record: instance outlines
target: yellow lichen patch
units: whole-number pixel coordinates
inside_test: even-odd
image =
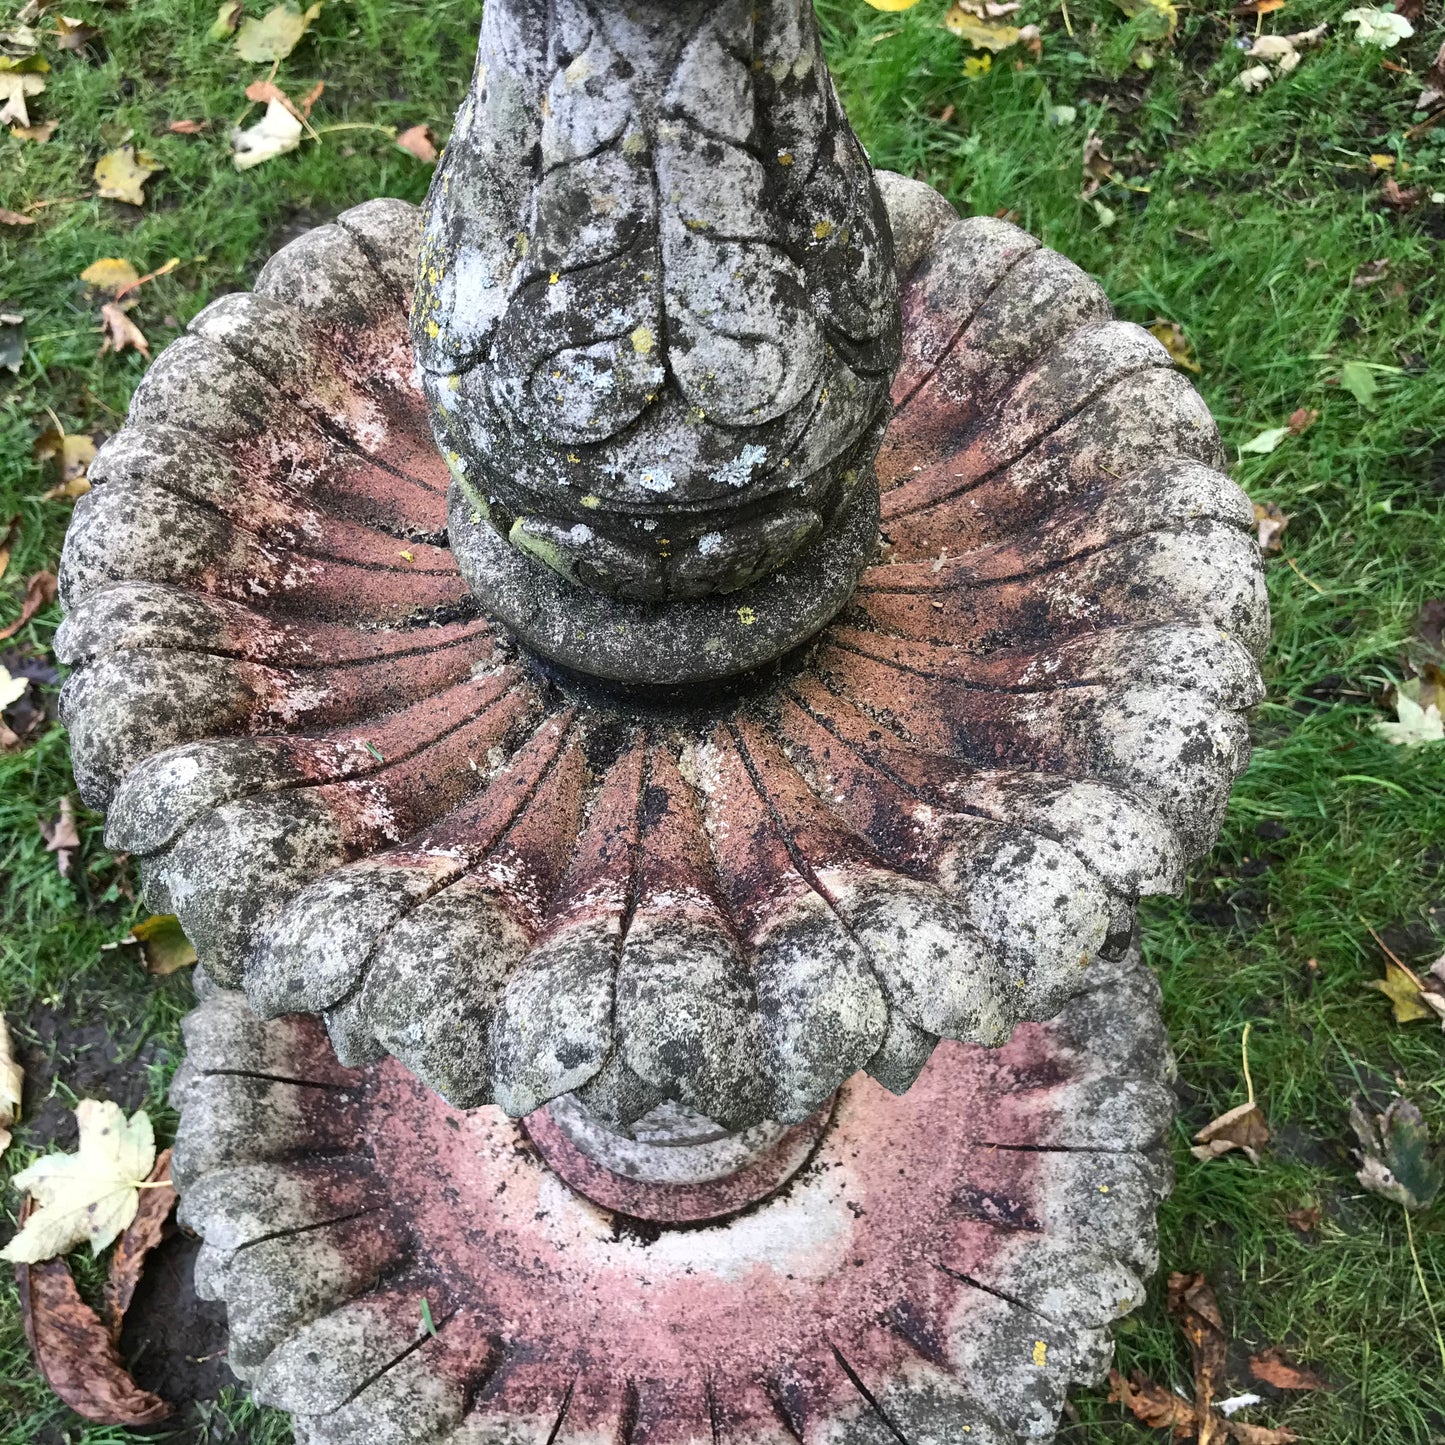
[[[739,623],[744,626],[748,626],[752,625],[756,622],[757,618],[755,611],[750,606],[743,606],[737,609],[737,615]]]
[[[564,70],[564,80],[569,86],[581,83],[591,75],[591,67],[589,57],[584,53],[576,57]]]
[[[574,464],[580,464],[581,458],[575,454],[569,453],[567,457],[568,462]]]
[[[641,355],[646,355],[654,349],[655,339],[653,332],[645,325],[640,325],[629,335],[635,352]]]
[[[1036,1368],[1045,1368],[1047,1360],[1047,1343],[1042,1340],[1036,1340],[1033,1345],[1032,1354],[1032,1362]]]
[[[530,243],[529,238],[526,232],[519,231],[516,236],[515,241],[515,248],[516,254],[520,257],[524,257],[528,252]]]
[[[832,234],[833,227],[832,222],[827,220],[823,220],[816,223],[813,229],[813,234],[816,239],[822,241]]]
[[[624,138],[621,149],[624,155],[633,156],[643,153],[646,149],[646,137],[640,130],[631,130]]]
[[[460,376],[454,373],[447,377],[447,386],[449,390],[455,392],[460,390]]]
[[[432,320],[427,323],[426,331],[429,338],[434,340],[439,337],[441,329],[437,321]]]
[[[600,506],[600,498],[590,494],[581,498],[581,505],[590,509],[595,509]]]
[[[790,166],[794,164],[794,156],[790,150],[783,150],[778,153],[777,159],[780,165],[786,166]]]
[[[409,550],[401,550],[397,555],[403,560],[409,563],[414,562],[414,554]]]
[[[560,280],[560,274],[554,271],[549,274],[549,284],[554,285],[558,284]]]

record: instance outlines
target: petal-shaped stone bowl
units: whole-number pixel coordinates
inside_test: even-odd
[[[1101,964],[1050,1023],[1021,1025],[1002,1049],[944,1042],[902,1098],[860,1075],[842,1087],[807,1164],[780,1190],[732,1216],[681,1229],[652,1225],[600,1208],[570,1189],[540,1157],[533,1138],[554,1128],[549,1109],[518,1123],[493,1106],[455,1111],[392,1059],[354,1071],[338,1065],[315,1018],[257,1019],[238,993],[214,990],[185,1024],[188,1056],[173,1090],[182,1115],[174,1160],[183,1221],[204,1235],[196,1288],[228,1303],[231,1363],[262,1401],[293,1411],[299,1445],[985,1445],[1047,1440],[1071,1383],[1096,1381],[1110,1358],[1109,1324],[1143,1299],[1141,1279],[1156,1267],[1154,1209],[1168,1186],[1169,1060],[1154,978],[1133,953],[1124,963]]]
[[[926,186],[884,176],[902,275],[903,360],[877,468],[883,540],[849,605],[809,643],[730,684],[682,695],[614,693],[521,651],[473,602],[447,544],[447,471],[433,450],[406,331],[417,212],[395,200],[369,203],[289,245],[264,268],[254,293],[222,297],[159,358],[137,390],[126,427],[97,457],[62,558],[64,706],[82,796],[109,811],[108,842],[140,858],[150,906],[178,913],[209,974],[264,1015],[320,1013],[345,1065],[393,1056],[458,1108],[496,1101],[517,1116],[571,1091],[620,1130],[670,1099],[730,1129],[806,1119],[861,1069],[897,1092],[917,1078],[938,1038],[997,1045],[1020,1020],[1047,1020],[1127,946],[1138,897],[1178,889],[1185,864],[1209,847],[1244,759],[1268,617],[1249,504],[1225,476],[1210,414],[1151,335],[1116,319],[1096,282],[1010,224],[955,214]],[[740,605],[728,624],[743,637],[753,620]]]

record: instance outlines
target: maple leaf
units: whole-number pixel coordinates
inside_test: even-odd
[[[1445,1151],[1431,1147],[1422,1115],[1413,1102],[1397,1096],[1382,1115],[1370,1117],[1356,1099],[1351,1102],[1349,1118],[1359,1140],[1362,1165],[1356,1176],[1362,1187],[1413,1211],[1429,1207],[1445,1183]]]
[[[120,304],[108,301],[101,308],[100,314],[103,324],[103,339],[99,354],[103,355],[112,351],[119,353],[129,348],[135,349],[149,360],[150,354],[149,342],[139,328],[125,313]]]
[[[15,1176],[13,1185],[31,1195],[39,1206],[0,1254],[0,1260],[32,1264],[55,1257],[88,1240],[93,1254],[98,1254],[130,1224],[138,1208],[140,1188],[154,1166],[156,1154],[151,1122],[143,1109],[126,1119],[123,1109],[111,1102],[85,1099],[74,1109],[80,1134],[77,1153],[46,1155]]]
[[[1438,690],[1432,686],[1428,688],[1417,678],[1404,682],[1397,688],[1395,701],[1397,721],[1376,721],[1371,729],[1388,743],[1410,747],[1445,741],[1445,719],[1441,715]]]
[[[249,62],[270,64],[284,59],[290,55],[322,10],[322,3],[314,3],[304,11],[294,4],[289,3],[276,6],[259,19],[248,17],[241,21],[236,34],[235,49],[240,58]]]
[[[150,154],[144,151],[137,152],[132,145],[127,144],[102,156],[94,168],[94,178],[98,186],[97,195],[138,207],[144,205],[146,199],[143,187],[149,178],[164,169]]]
[[[4,1015],[0,1013],[0,1154],[4,1153],[11,1143],[9,1127],[18,1118],[22,1101],[24,1073],[14,1056],[13,1043]]]

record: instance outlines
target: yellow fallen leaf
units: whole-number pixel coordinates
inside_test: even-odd
[[[966,78],[976,78],[988,73],[991,68],[992,62],[992,54],[985,53],[979,56],[971,56],[964,59],[963,72]]]
[[[149,177],[164,169],[154,158],[144,151],[138,152],[128,144],[106,154],[96,163],[94,174],[99,196],[139,207],[145,203],[144,186]]]
[[[4,1153],[11,1143],[9,1127],[19,1116],[22,1098],[24,1072],[14,1058],[12,1039],[4,1016],[0,1013],[0,1154]]]
[[[77,497],[89,491],[88,468],[95,456],[97,449],[94,440],[86,434],[64,434],[51,427],[37,441],[33,450],[36,460],[60,459],[60,482],[42,494],[42,501]]]
[[[10,132],[12,137],[24,141],[40,144],[48,143],[60,123],[56,119],[41,123],[32,125],[12,125]]]
[[[81,271],[79,279],[95,290],[114,293],[139,283],[140,277],[134,266],[126,259],[112,257],[101,257]]]
[[[1017,43],[1021,33],[1018,27],[993,23],[972,13],[956,0],[944,17],[943,26],[953,34],[962,38],[973,48],[997,53]]]
[[[153,915],[134,925],[129,938],[140,945],[148,973],[155,976],[167,976],[198,962],[196,950],[184,933],[178,918],[173,915]]]
[[[276,6],[259,19],[249,17],[242,20],[236,34],[235,49],[241,59],[255,63],[274,63],[289,56],[323,8],[319,0],[304,11],[290,3]]]
[[[1445,999],[1441,999],[1439,1008],[1427,1006],[1422,982],[1418,976],[1405,965],[1386,959],[1384,979],[1369,980],[1365,986],[1379,991],[1390,1000],[1395,1021],[1402,1023],[1445,1017]]]
[[[919,0],[866,0],[869,5],[878,10],[888,12],[898,12],[911,8],[919,2]]]
[[[15,1263],[36,1263],[61,1254],[88,1240],[95,1255],[112,1242],[133,1219],[139,1202],[139,1190],[154,1166],[156,1153],[151,1122],[143,1109],[126,1119],[123,1109],[111,1102],[84,1099],[75,1110],[80,1135],[77,1153],[45,1155],[13,1178],[15,1187],[31,1195],[39,1206],[0,1254],[0,1258]]]
[[[1131,19],[1142,19],[1140,30],[1141,38],[1148,40],[1161,40],[1173,35],[1178,25],[1178,13],[1176,7],[1168,0],[1114,0],[1115,6]]]
[[[1200,373],[1200,366],[1194,358],[1191,347],[1179,323],[1159,318],[1148,330],[1163,345],[1176,365],[1196,373]]]

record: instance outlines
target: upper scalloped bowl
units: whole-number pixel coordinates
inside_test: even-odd
[[[406,330],[418,213],[396,200],[368,203],[290,244],[263,269],[255,291],[214,302],[155,363],[135,394],[127,426],[97,457],[62,557],[60,655],[75,668],[62,697],[81,795],[109,811],[108,842],[140,857],[150,906],[178,913],[208,972],[265,1013],[320,1012],[345,1063],[394,1055],[453,1103],[524,1113],[569,1090],[620,1129],[672,1097],[729,1127],[805,1117],[859,1069],[902,1091],[942,1037],[997,1044],[1020,1019],[1050,1018],[1087,980],[1091,961],[1123,952],[1138,896],[1177,890],[1185,864],[1210,846],[1248,747],[1244,711],[1258,700],[1268,613],[1248,502],[1225,476],[1209,411],[1150,335],[1114,318],[1097,283],[1014,227],[990,218],[961,220],[927,187],[885,176],[903,280],[904,357],[878,465],[884,539],[849,608],[809,646],[758,682],[689,713],[624,708],[556,679],[476,609],[445,545],[447,471],[433,451]]]

